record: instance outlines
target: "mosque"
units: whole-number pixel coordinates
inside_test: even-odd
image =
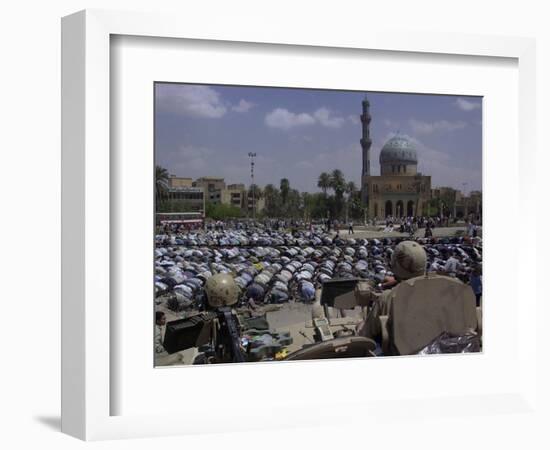
[[[370,136],[370,128],[371,116],[369,112],[370,104],[366,96],[362,103],[362,113],[361,117],[362,129],[362,137],[360,141],[362,149],[362,166],[361,189],[363,201],[367,208],[369,218],[385,218],[389,216],[398,217],[416,216],[426,214],[431,194],[431,176],[423,175],[417,171],[418,160],[415,146],[409,139],[404,136],[397,134],[388,140],[383,146],[379,157],[380,169],[380,176],[372,176],[370,170],[370,151],[372,143]]]

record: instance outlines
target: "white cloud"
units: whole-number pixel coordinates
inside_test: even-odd
[[[460,98],[459,98],[455,101],[455,105],[460,109],[464,111],[470,111],[481,108],[481,103],[478,101],[473,101]]]
[[[231,109],[236,112],[241,113],[247,112],[255,105],[251,102],[249,102],[243,99],[242,98],[238,104],[239,105],[233,105]]]
[[[334,116],[332,112],[327,108],[323,107],[316,110],[313,115],[318,122],[323,126],[330,128],[340,128],[345,121],[343,117]]]
[[[415,119],[410,119],[409,124],[413,132],[420,134],[431,134],[435,132],[449,132],[465,128],[466,127],[466,123],[462,121],[451,122],[446,120],[441,120],[433,122],[427,122],[419,121]]]
[[[210,87],[204,86],[172,85],[162,85],[157,88],[157,106],[160,111],[175,113],[191,117],[206,118],[219,118],[225,115],[227,111],[226,106],[222,103],[220,94]]]
[[[272,128],[276,128],[285,130],[289,130],[296,127],[311,125],[315,123],[315,118],[306,113],[294,113],[282,108],[276,108],[276,109],[267,114],[265,118],[265,124]]]
[[[273,128],[277,128],[285,130],[289,130],[296,127],[317,124],[329,128],[340,128],[345,122],[346,118],[335,115],[332,111],[325,107],[321,107],[312,113],[295,113],[283,108],[277,108],[266,115],[265,120],[266,125]]]

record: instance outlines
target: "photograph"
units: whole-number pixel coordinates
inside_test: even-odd
[[[153,350],[155,367],[252,362],[277,362],[347,358],[482,353],[483,260],[482,127],[483,98],[479,96],[276,87],[154,82],[154,213],[152,256],[154,265]]]

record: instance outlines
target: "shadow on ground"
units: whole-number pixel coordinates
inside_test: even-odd
[[[58,416],[38,416],[34,418],[35,420],[43,425],[48,428],[55,431],[61,431],[61,418]]]

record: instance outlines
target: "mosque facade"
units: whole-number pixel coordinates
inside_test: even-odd
[[[428,204],[431,197],[431,176],[422,174],[417,171],[418,161],[417,152],[415,146],[407,137],[397,134],[388,140],[383,146],[379,157],[380,175],[375,176],[371,175],[370,156],[372,141],[370,137],[370,127],[371,119],[369,102],[366,97],[362,103],[362,113],[361,117],[362,129],[362,136],[360,141],[362,149],[362,166],[361,189],[363,202],[367,208],[369,218],[403,217],[425,215],[428,209]]]

